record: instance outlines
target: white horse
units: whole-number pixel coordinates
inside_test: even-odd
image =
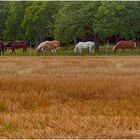
[[[86,42],[80,42],[75,46],[74,51],[75,53],[82,54],[82,49],[88,49],[89,50],[89,54],[93,54],[94,52],[95,47],[95,43],[90,41]]]
[[[38,47],[37,46],[37,51],[42,51],[42,53],[44,49],[44,45],[45,47],[49,41],[45,41],[41,43],[40,43]]]

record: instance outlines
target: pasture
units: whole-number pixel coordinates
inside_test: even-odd
[[[0,59],[0,138],[140,138],[140,57],[138,56],[82,56],[58,56],[60,57],[54,56],[26,57],[2,56]]]
[[[74,50],[74,46],[70,46],[68,47],[64,46],[60,46],[62,47],[58,49],[56,55],[59,56],[75,56]],[[101,56],[108,55],[110,56],[115,54],[112,51],[113,45],[103,45],[105,46],[100,46],[100,52],[96,52],[92,55],[95,56],[93,55],[97,56]],[[118,50],[116,54],[114,55],[117,56],[127,56],[140,55],[140,49],[138,48],[133,52],[130,51],[132,50],[125,50],[125,52],[121,51],[123,50]],[[36,49],[32,49],[28,48],[26,55],[25,53],[24,56],[37,56],[38,54],[37,55],[37,51]],[[22,49],[16,49],[16,53],[15,56],[19,56],[23,56],[23,51]],[[6,51],[5,56],[13,56],[15,55],[12,55],[11,51],[10,49]],[[88,52],[88,50],[86,49],[82,51],[82,55],[89,55]],[[55,55],[51,53],[51,51],[49,51],[45,54],[48,56],[52,56]]]

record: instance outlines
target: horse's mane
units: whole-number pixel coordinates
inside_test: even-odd
[[[115,51],[116,45],[115,45],[112,50]]]
[[[115,51],[116,48],[120,42],[121,41],[117,42],[117,43],[113,48],[112,50]]]

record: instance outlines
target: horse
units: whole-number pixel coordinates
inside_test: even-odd
[[[45,51],[50,50],[52,50],[52,52],[56,53],[56,51],[60,46],[60,42],[56,40],[54,40],[48,43],[47,44],[47,48],[46,46]]]
[[[43,41],[45,42],[41,42],[37,48],[38,55],[39,54],[42,52],[43,54],[44,48],[48,45],[46,44],[50,41]]]
[[[88,49],[89,50],[89,54],[93,54],[94,52],[95,47],[95,43],[90,41],[86,41],[88,42],[80,42],[75,46],[74,51],[75,53],[82,54],[82,49]]]
[[[41,52],[45,52],[46,54],[46,51],[50,50],[54,53],[56,53],[56,51],[60,46],[60,42],[55,40],[51,41],[45,41],[39,44],[39,46],[37,48],[38,53]]]
[[[4,44],[1,40],[0,43],[0,56],[1,54],[4,55]]]
[[[131,40],[127,41],[121,40],[123,41],[119,41],[113,48],[114,55],[116,53],[118,49],[123,49],[121,50],[125,51],[125,49],[131,49],[132,52],[134,48],[135,50],[136,48],[136,42],[135,42]]]
[[[28,49],[29,43],[26,41],[12,41],[8,42],[5,46],[5,52],[7,48],[10,48],[12,51],[12,55],[14,53],[15,55],[15,52],[16,54],[15,49],[18,49],[23,48],[23,54],[27,52],[27,47]]]
[[[9,41],[5,43],[5,49],[4,47],[5,53],[7,49],[11,49],[11,45],[12,41]]]

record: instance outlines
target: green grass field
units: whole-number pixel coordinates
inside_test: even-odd
[[[105,55],[113,55],[115,54],[112,51],[113,46],[111,45],[108,46],[106,45],[102,46],[100,46],[100,52],[96,52],[92,55],[100,56]],[[69,47],[62,47],[58,49],[60,50],[57,50],[57,54],[55,55],[60,56],[71,56],[75,55],[73,51],[74,47],[75,46],[71,46]],[[118,50],[116,54],[115,53],[116,57],[117,55],[121,56],[126,55],[124,56],[130,55],[128,56],[135,55],[140,55],[140,49],[137,49],[133,52],[130,51],[132,50],[125,50],[125,52],[121,51],[123,50]],[[32,49],[28,48],[27,54],[23,54],[26,56],[36,56],[38,55],[36,49]],[[17,49],[16,52],[16,56],[23,56],[22,49]],[[5,54],[5,56],[10,56],[12,55],[11,50],[7,50]],[[86,50],[83,50],[82,55],[89,55],[88,52],[87,48]],[[53,56],[54,54],[53,55],[51,51],[48,51],[46,55],[49,56]]]

